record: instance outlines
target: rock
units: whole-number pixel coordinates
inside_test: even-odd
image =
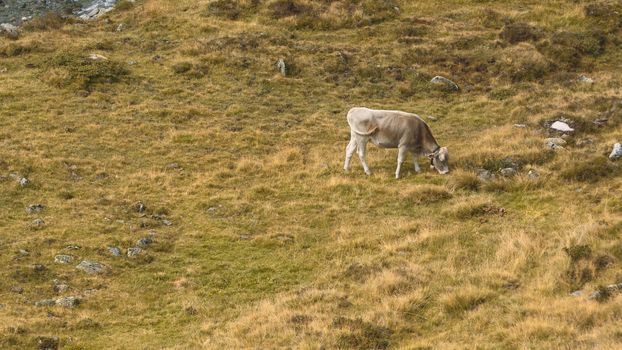
[[[494,180],[495,178],[494,174],[493,174],[489,171],[485,169],[481,169],[478,173],[478,177],[480,181],[484,182],[488,182]]]
[[[58,305],[67,308],[74,308],[76,307],[80,304],[81,300],[80,298],[73,296],[68,296],[70,297],[66,297],[60,298],[55,301],[56,305]]]
[[[277,65],[277,68],[281,74],[281,75],[286,76],[287,74],[287,68],[284,59],[280,58],[277,62],[276,67]]]
[[[18,252],[20,255],[25,256],[29,255],[29,252],[28,251],[23,249],[19,249]]]
[[[613,149],[609,156],[609,159],[613,161],[614,161],[622,157],[622,145],[619,143],[615,143],[613,147]]]
[[[516,128],[525,128],[528,127],[524,124],[514,124],[513,126]]]
[[[70,250],[77,250],[81,249],[81,247],[77,245],[69,245],[65,247],[65,249]]]
[[[61,294],[64,293],[69,290],[69,285],[64,283],[59,283],[54,285],[53,290],[57,293]]]
[[[603,294],[599,291],[594,291],[588,296],[588,300],[591,300],[600,299],[602,295]]]
[[[25,177],[21,177],[19,180],[19,184],[21,187],[25,187],[29,185],[30,181],[30,180]]]
[[[509,167],[508,168],[504,168],[500,170],[500,174],[505,177],[511,177],[516,175],[517,174],[517,170],[513,168]]]
[[[55,336],[51,337],[38,337],[37,344],[37,346],[38,350],[58,350],[59,346],[59,338]]]
[[[56,300],[52,299],[45,299],[43,300],[38,301],[33,304],[37,307],[39,307],[52,306],[56,304]]]
[[[137,241],[137,245],[144,248],[145,247],[153,243],[154,241],[152,237],[143,237]]]
[[[602,117],[594,120],[593,123],[594,124],[598,126],[606,126],[608,122],[608,118]]]
[[[545,142],[545,146],[550,149],[563,149],[567,142],[564,139],[560,138],[548,138],[544,140]]]
[[[40,204],[32,204],[26,208],[26,212],[29,214],[32,214],[41,212],[45,207],[44,205]]]
[[[102,55],[93,53],[89,55],[88,58],[94,61],[107,61],[108,59],[108,58]]]
[[[247,234],[248,233],[244,234],[240,234],[239,239],[242,240],[250,240],[252,238],[251,234]]]
[[[91,5],[78,12],[79,17],[84,20],[91,20],[96,18],[112,10],[116,1],[117,0],[95,0]]]
[[[533,170],[530,170],[528,173],[528,178],[531,180],[537,180],[540,176],[540,175],[537,171]]]
[[[12,293],[21,294],[25,291],[24,290],[22,287],[14,286],[13,288],[12,286],[10,290]]]
[[[171,170],[175,169],[179,169],[181,168],[179,164],[175,162],[176,163],[171,163],[166,166],[167,169],[171,169]]]
[[[105,272],[108,269],[102,264],[97,262],[85,260],[76,266],[76,268],[90,274],[97,274]]]
[[[15,36],[19,35],[18,27],[9,23],[4,23],[0,24],[0,32],[4,32],[9,35],[11,36]],[[1,1],[0,3],[1,5]]]
[[[569,126],[566,122],[559,121],[555,121],[555,122],[551,124],[550,128],[558,131],[565,132],[572,132],[575,130]]]
[[[73,262],[73,257],[69,255],[56,255],[54,259],[55,262],[58,263],[65,264],[69,264]]]
[[[427,119],[432,121],[436,121],[439,119],[433,116],[429,115],[428,117],[427,115]]]
[[[42,219],[38,218],[31,222],[31,226],[34,228],[40,228],[44,226],[45,224],[45,223]]]
[[[142,201],[138,201],[134,206],[135,211],[141,213],[142,213],[146,210],[146,206]]]
[[[142,249],[138,247],[130,247],[132,248],[128,248],[126,254],[129,257],[133,257],[141,253],[139,252],[142,252]]]
[[[43,264],[33,264],[32,267],[35,272],[41,272],[47,269],[46,268]]]
[[[116,257],[117,257],[121,256],[121,252],[119,248],[117,247],[108,246],[107,249],[110,253],[112,255]]]
[[[458,85],[452,81],[444,77],[440,76],[434,76],[436,77],[432,78],[430,82],[437,85],[443,85],[447,88],[452,91],[457,91],[460,89]]]
[[[120,32],[123,31],[124,27],[125,29],[125,24],[123,23],[121,23],[117,26],[116,31],[116,32]]]
[[[575,297],[579,297],[583,295],[583,291],[579,290],[575,291],[569,294],[572,296]]]
[[[578,79],[577,77],[577,81],[584,84],[594,84],[594,80],[584,75],[581,75]]]
[[[215,207],[211,207],[207,209],[207,213],[208,212],[212,213],[216,211],[218,209]]]

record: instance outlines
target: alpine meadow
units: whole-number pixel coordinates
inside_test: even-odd
[[[0,349],[622,349],[622,151],[622,106],[622,1],[362,0],[121,0],[111,10],[87,20],[61,12],[48,12],[0,30]],[[449,153],[449,174],[441,175],[421,156],[421,172],[415,172],[410,154],[395,180],[396,150],[367,145],[367,158],[373,173],[367,176],[355,152],[349,173],[342,168],[351,132],[345,116],[353,106],[417,113]]]

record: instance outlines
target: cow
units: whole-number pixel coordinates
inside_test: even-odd
[[[349,171],[351,159],[355,150],[358,150],[358,155],[365,173],[371,175],[370,169],[366,161],[366,145],[369,141],[381,148],[398,148],[397,167],[395,174],[397,180],[400,176],[401,166],[405,160],[408,151],[414,156],[414,168],[416,172],[422,171],[416,159],[424,155],[430,159],[431,167],[436,169],[441,175],[449,172],[448,162],[449,158],[447,148],[439,146],[429,127],[420,117],[415,114],[400,111],[388,110],[376,110],[360,107],[356,107],[349,110],[347,114],[347,119],[351,132],[351,138],[346,148],[344,171]]]

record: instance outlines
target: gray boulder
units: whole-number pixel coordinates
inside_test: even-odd
[[[564,139],[560,138],[548,138],[544,140],[545,146],[546,148],[555,150],[558,149],[564,149],[564,145],[568,144],[567,143]]]
[[[54,259],[55,262],[58,263],[64,264],[68,264],[72,263],[74,259],[72,256],[68,255],[56,255]]]
[[[613,149],[609,157],[610,160],[614,161],[622,157],[622,146],[620,143],[616,143],[615,145],[614,143]]]
[[[445,86],[448,89],[452,91],[456,91],[460,90],[459,86],[457,84],[450,80],[442,76],[436,76],[429,81],[433,84]]]
[[[99,274],[104,272],[107,270],[106,266],[100,263],[93,261],[84,260],[79,264],[75,267],[78,269],[90,274]]]
[[[52,306],[56,304],[56,301],[53,299],[45,299],[43,300],[42,300],[35,302],[35,306],[40,307]]]
[[[489,171],[485,169],[481,169],[478,173],[478,177],[480,181],[484,182],[488,182],[494,180],[496,176]]]
[[[29,214],[32,214],[41,212],[45,207],[44,205],[40,204],[32,204],[26,208],[26,212]]]
[[[74,308],[78,306],[80,304],[81,300],[80,298],[73,296],[70,296],[66,297],[60,298],[55,301],[56,305],[58,305],[67,308]]]
[[[500,174],[505,177],[511,177],[516,175],[517,174],[517,170],[513,168],[509,167],[508,168],[504,168],[500,170]]]
[[[136,256],[142,252],[142,249],[138,247],[130,247],[132,248],[128,248],[126,254],[128,257],[132,257]]]
[[[117,247],[108,246],[107,249],[110,253],[112,255],[116,257],[122,256],[121,255],[121,250]]]

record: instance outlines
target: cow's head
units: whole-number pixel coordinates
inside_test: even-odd
[[[431,164],[431,168],[435,168],[440,174],[445,174],[449,172],[448,162],[449,158],[448,154],[448,150],[446,147],[442,147],[427,156],[430,158]]]

